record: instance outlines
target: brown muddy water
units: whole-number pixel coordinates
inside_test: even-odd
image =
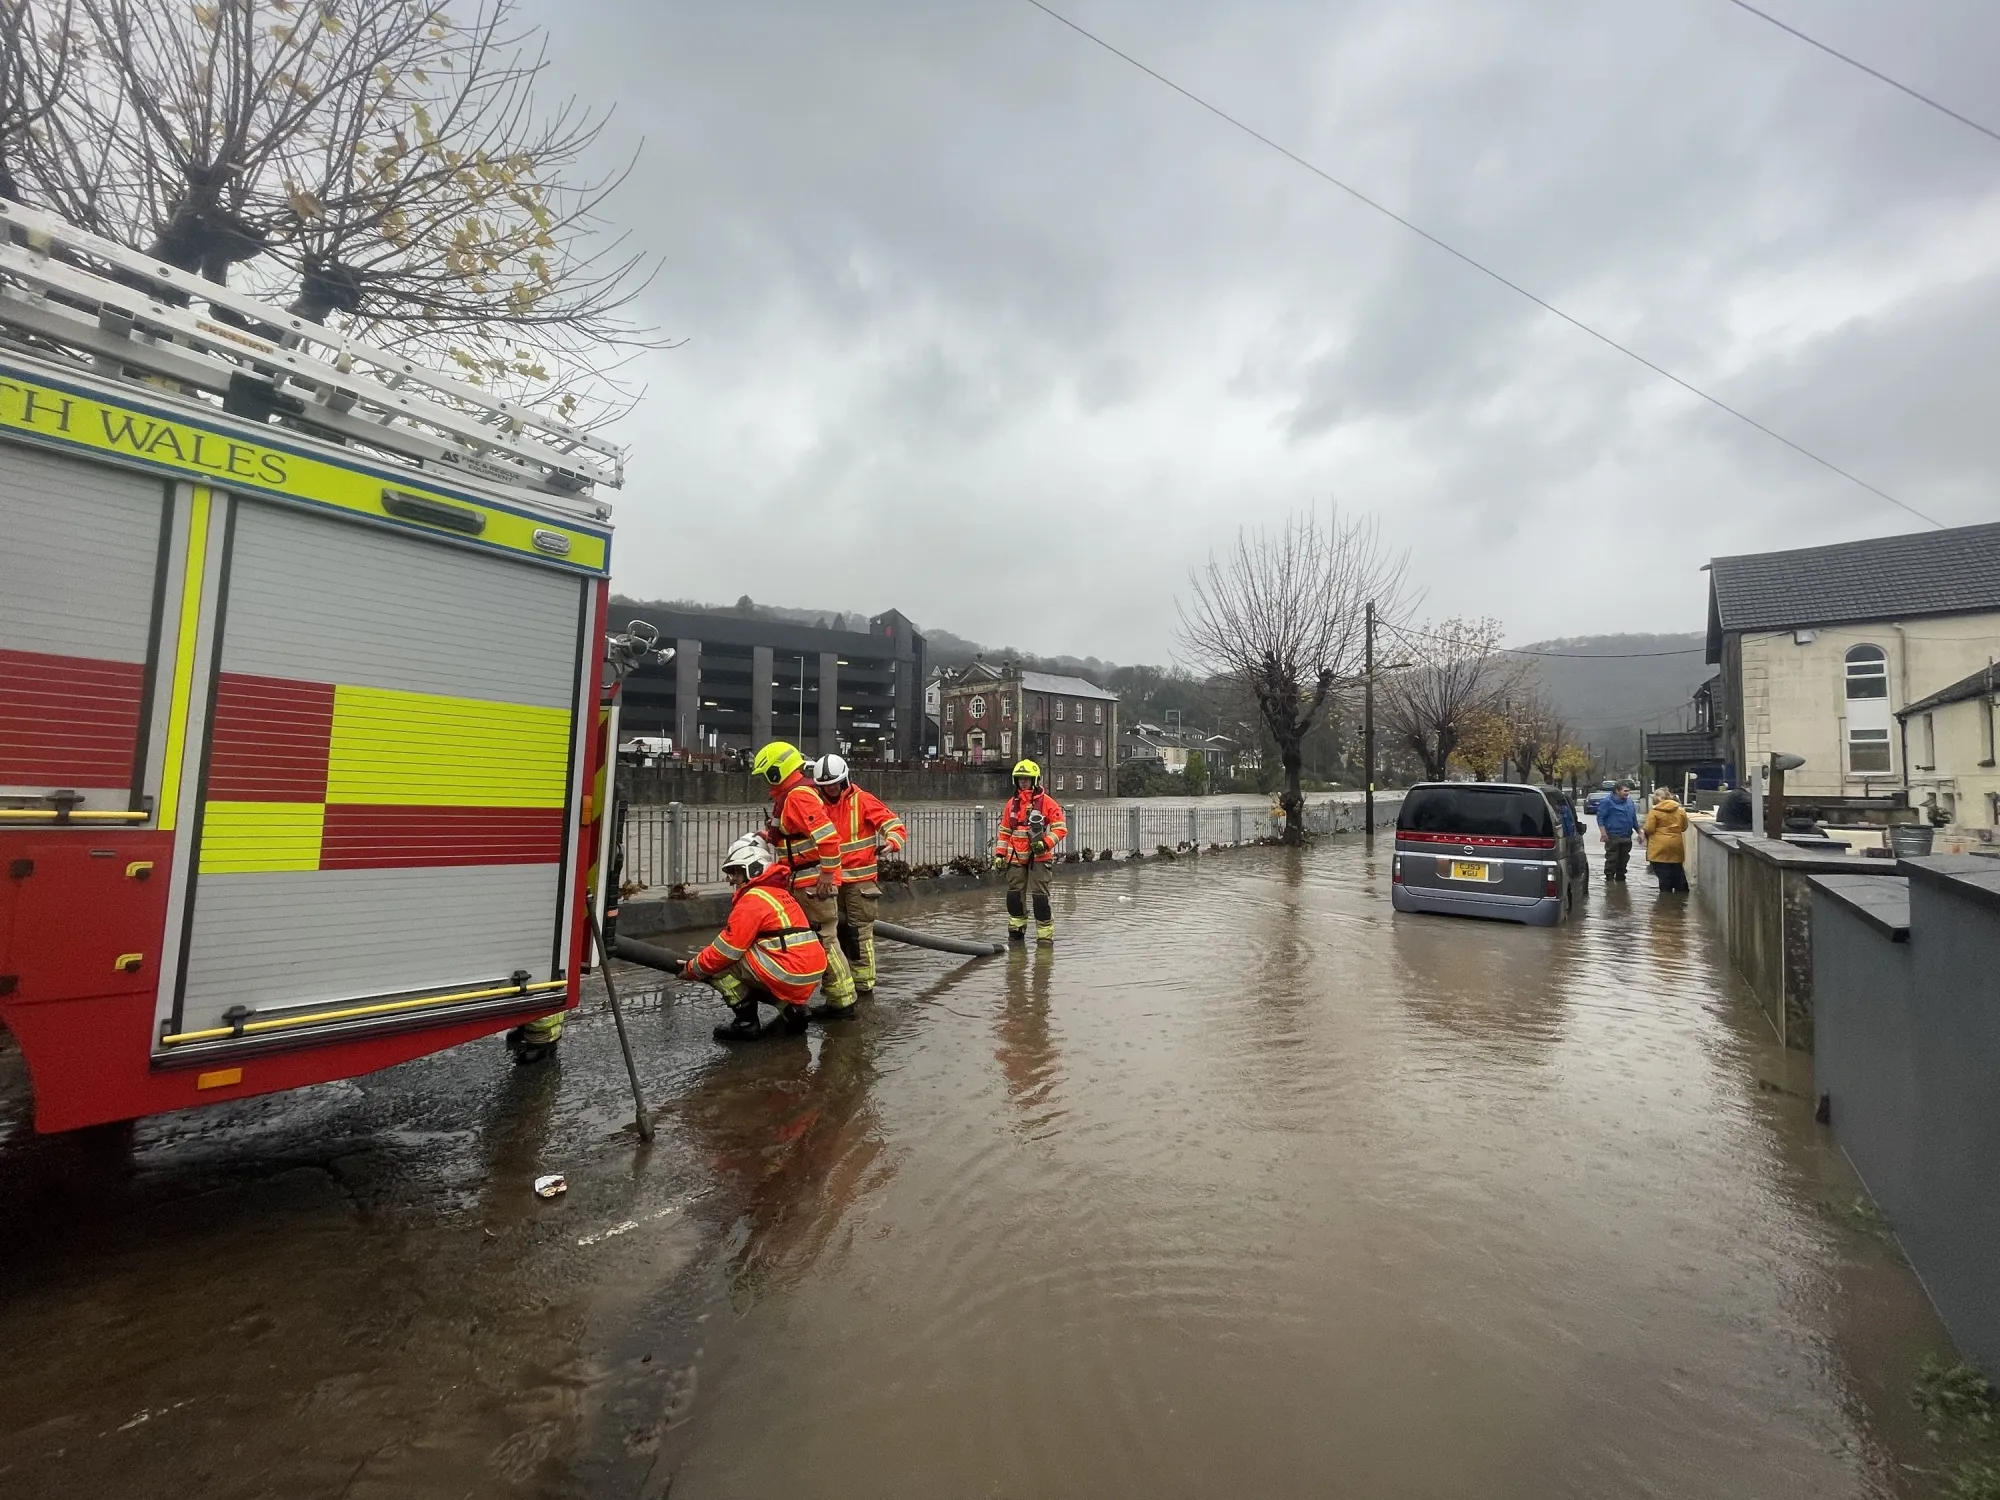
[[[510,1070],[494,1041],[344,1085],[139,1124],[124,1140],[31,1137],[16,1059],[0,1057],[0,1496],[713,1497],[1930,1496],[1943,1482],[1906,1399],[1918,1356],[1949,1344],[1810,1108],[1809,1061],[1777,1050],[1693,911],[1640,887],[1593,892],[1586,915],[1555,931],[1390,913],[1385,848],[1343,840],[1308,852],[1246,851],[1096,873],[1057,887],[1058,948],[973,963],[886,946],[883,993],[850,1029],[728,1053],[706,1041],[714,1002],[628,976],[657,1145],[637,1151],[608,1020],[582,1016],[555,1067]],[[935,930],[997,936],[993,900],[926,908]],[[569,1196],[545,1205],[528,1191],[537,1171],[566,1172]]]

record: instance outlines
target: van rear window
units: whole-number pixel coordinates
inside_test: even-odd
[[[1456,834],[1472,836],[1550,838],[1556,834],[1548,804],[1539,793],[1523,789],[1466,784],[1450,786],[1432,786],[1413,789],[1403,802],[1397,821],[1398,831]]]

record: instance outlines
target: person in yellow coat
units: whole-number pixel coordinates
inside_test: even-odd
[[[1689,822],[1680,803],[1664,788],[1657,788],[1653,794],[1652,805],[1639,830],[1646,841],[1646,854],[1650,869],[1655,876],[1662,894],[1687,892],[1690,888],[1685,875],[1685,834]]]

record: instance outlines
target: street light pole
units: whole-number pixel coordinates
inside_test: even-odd
[[[1372,600],[1365,604],[1364,652],[1365,656],[1364,685],[1364,831],[1371,839],[1375,831],[1375,810],[1374,801],[1375,779],[1374,684],[1375,671],[1374,654],[1375,622],[1375,606]]]

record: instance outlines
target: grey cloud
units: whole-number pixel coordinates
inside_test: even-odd
[[[549,12],[557,80],[619,106],[619,129],[649,144],[615,215],[663,261],[650,312],[691,343],[647,362],[648,401],[624,427],[633,480],[620,505],[620,584],[638,593],[799,598],[852,610],[889,605],[977,638],[1126,659],[1165,657],[1186,569],[1244,525],[1329,499],[1378,514],[1440,607],[1498,614],[1524,636],[1619,628],[1687,628],[1702,608],[1698,566],[1709,554],[1907,529],[1908,518],[1671,388],[1016,2],[642,7],[625,0],[575,0]],[[1995,278],[2000,149],[1716,0],[1643,8],[1450,0],[1252,1],[1228,7],[1076,0],[1077,18],[1548,298],[1949,522],[1992,516]],[[1969,0],[1927,7],[1921,29],[1856,0],[1801,14],[1816,31],[1976,112],[2000,44],[2000,16]],[[792,585],[779,538],[797,535],[830,582]],[[1632,567],[1588,563],[1602,534],[1630,539]],[[1801,300],[1797,321],[1746,335],[1777,299]],[[1957,271],[1912,277],[1940,259],[1940,236]]]

